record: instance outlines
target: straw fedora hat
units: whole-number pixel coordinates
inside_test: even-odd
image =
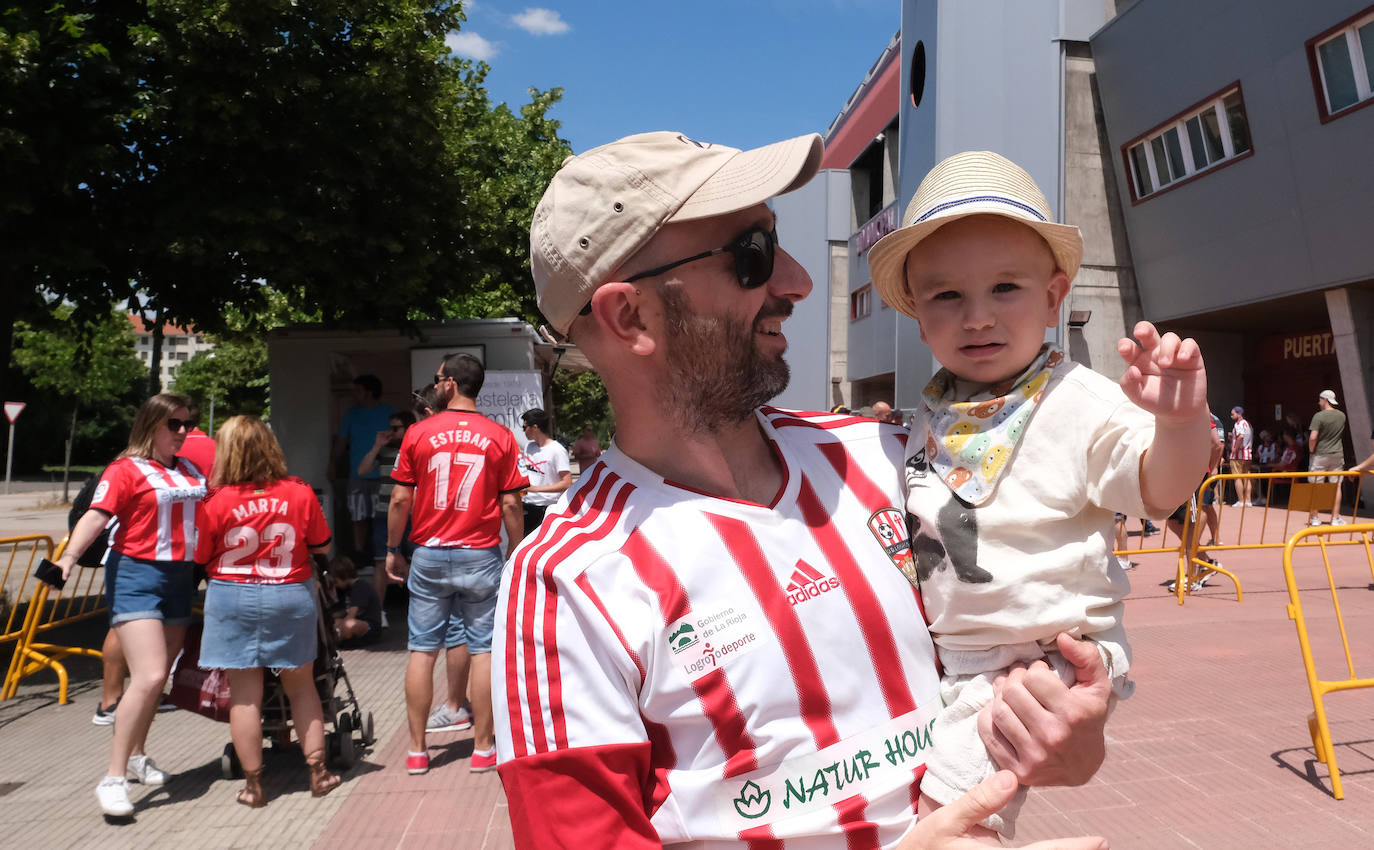
[[[1082,238],[1078,227],[1054,222],[1044,195],[1027,172],[1003,156],[989,151],[970,151],[953,155],[939,162],[922,181],[905,212],[901,227],[880,239],[868,252],[872,282],[885,302],[910,317],[916,314],[905,283],[905,266],[908,253],[939,227],[967,216],[983,214],[1001,215],[1029,226],[1046,240],[1060,268],[1072,282],[1082,261]]]

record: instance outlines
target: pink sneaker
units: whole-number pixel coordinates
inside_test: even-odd
[[[471,760],[470,771],[474,773],[491,771],[496,767],[497,761],[495,748],[493,748],[486,752],[474,751]]]
[[[418,775],[427,773],[429,769],[429,757],[426,753],[408,755],[406,761],[406,768],[409,774],[414,775]]]

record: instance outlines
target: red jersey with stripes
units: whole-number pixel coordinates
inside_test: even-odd
[[[125,457],[116,460],[106,468],[92,498],[91,506],[113,515],[120,521],[113,534],[112,547],[127,556],[145,560],[172,561],[190,561],[193,553],[197,505],[206,493],[206,478],[196,467],[182,458],[177,458],[175,467],[167,467],[155,460]]]
[[[310,486],[298,478],[291,477],[262,485],[242,483],[212,489],[200,511],[195,561],[206,565],[209,578],[249,583],[280,584],[303,582],[312,577],[309,548],[328,544],[331,534],[318,500]]]
[[[391,477],[396,483],[415,487],[411,518],[413,542],[420,546],[454,548],[485,548],[500,545],[500,494],[521,490],[529,484],[518,468],[520,451],[510,431],[477,412],[444,410],[408,428]]]
[[[585,473],[511,557],[498,601],[493,677],[498,753],[517,846],[716,847],[782,848],[893,847],[912,823],[938,698],[938,675],[917,592],[902,572],[912,566],[900,485],[906,431],[865,419],[764,408],[758,418],[783,467],[784,483],[769,506],[717,498],[672,484],[613,448]]]

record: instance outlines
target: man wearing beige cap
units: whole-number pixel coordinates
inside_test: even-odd
[[[498,607],[494,698],[507,714],[498,723],[498,754],[516,845],[638,848],[697,842],[714,847],[953,847],[967,828],[1009,800],[1017,783],[1080,784],[1101,764],[1108,681],[1096,649],[1074,643],[1079,682],[1070,688],[1042,664],[1014,671],[983,719],[988,748],[1007,770],[912,828],[931,720],[939,706],[934,655],[916,594],[903,574],[915,568],[901,505],[902,429],[852,417],[762,407],[788,383],[784,322],[812,284],[797,262],[779,246],[768,198],[803,186],[816,173],[823,149],[816,135],[743,151],[664,132],[629,137],[566,160],[536,208],[531,231],[531,263],[541,309],[554,330],[580,347],[604,380],[618,424],[614,444],[549,512],[538,533],[525,540],[510,559]],[[1101,839],[1076,839],[1054,847],[1100,847]]]
[[[1326,389],[1319,394],[1318,400],[1319,410],[1310,421],[1308,446],[1311,457],[1309,467],[1312,472],[1337,471],[1344,469],[1344,454],[1343,437],[1346,426],[1346,415],[1339,409],[1334,390]],[[1308,480],[1316,482],[1334,482],[1336,486],[1335,497],[1330,513],[1331,525],[1343,525],[1346,521],[1339,514],[1342,476],[1316,476]],[[1309,515],[1309,525],[1315,526],[1320,524],[1317,507],[1313,506]]]

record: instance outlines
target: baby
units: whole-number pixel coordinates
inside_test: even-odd
[[[1046,328],[1054,328],[1083,254],[1078,227],[1053,222],[1044,195],[1024,170],[993,152],[965,152],[940,162],[922,182],[906,211],[902,227],[880,240],[869,252],[873,280],[884,301],[919,322],[921,337],[943,367],[930,382],[912,428],[905,463],[916,580],[942,667],[942,709],[932,730],[933,748],[921,786],[920,815],[957,798],[995,770],[977,730],[977,714],[992,699],[994,679],[1011,665],[1044,659],[1071,685],[1075,673],[1056,648],[1060,633],[1095,641],[1119,698],[1128,696],[1130,654],[1121,621],[1129,583],[1112,551],[1114,512],[1162,519],[1190,494],[1207,465],[1209,430],[1205,373],[1198,345],[1141,321],[1117,347],[1127,367],[1119,386],[1044,342]],[[984,822],[983,840],[996,845],[998,833],[1010,837],[1024,789],[1003,813]]]

